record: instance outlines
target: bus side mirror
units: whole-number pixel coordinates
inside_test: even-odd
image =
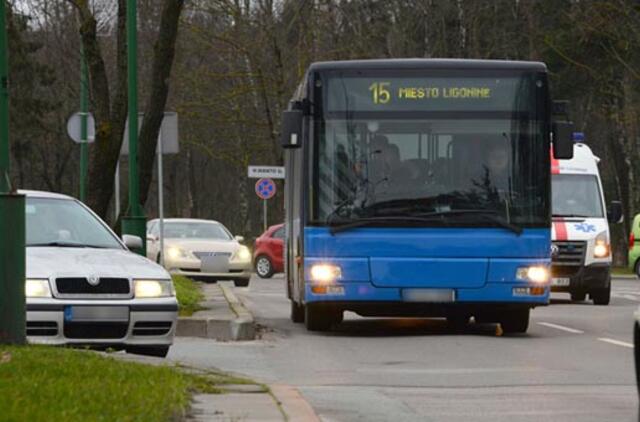
[[[282,119],[282,125],[281,144],[283,148],[298,148],[301,146],[302,138],[302,130],[303,112],[300,110],[288,110],[283,112]]]
[[[573,158],[573,136],[574,126],[572,122],[563,121],[559,121],[553,123],[553,154],[555,159],[569,159]]]
[[[609,208],[607,211],[607,218],[609,223],[614,224],[622,223],[623,219],[623,212],[622,205],[620,201],[612,201],[609,206]]]

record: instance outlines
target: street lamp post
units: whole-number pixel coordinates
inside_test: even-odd
[[[143,248],[136,252],[146,256],[146,219],[139,198],[139,188],[138,149],[138,116],[137,81],[137,13],[136,0],[127,0],[127,20],[126,24],[127,34],[128,87],[128,126],[129,148],[129,207],[126,214],[122,220],[122,233],[141,237]]]
[[[88,167],[88,82],[88,72],[84,48],[81,44],[81,75],[80,98],[81,133],[80,152],[80,188],[79,197],[82,202],[85,202],[86,198],[86,183]]]
[[[6,4],[5,0],[0,0],[0,344],[21,344],[25,342],[25,198],[15,192],[11,185],[10,178],[10,166],[8,112],[8,48],[6,26]]]

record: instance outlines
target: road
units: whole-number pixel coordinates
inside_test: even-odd
[[[595,306],[589,302],[570,304],[568,295],[554,294],[551,306],[533,310],[528,334],[518,336],[497,336],[495,325],[472,325],[463,334],[450,331],[442,320],[400,319],[364,319],[349,313],[336,332],[326,334],[308,333],[302,325],[291,323],[288,318],[289,305],[284,295],[284,281],[280,276],[269,280],[252,279],[250,287],[236,290],[263,326],[262,340],[242,343],[220,343],[196,339],[177,339],[169,358],[195,365],[216,367],[244,374],[269,383],[282,383],[296,386],[324,421],[581,421],[638,421],[638,397],[635,383],[632,342],[632,314],[640,302],[640,281],[615,279],[611,304],[605,307]]]

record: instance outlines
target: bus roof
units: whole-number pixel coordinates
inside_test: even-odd
[[[356,60],[317,62],[310,64],[309,71],[335,70],[342,69],[395,69],[399,68],[414,69],[421,68],[444,69],[481,69],[504,70],[523,70],[545,72],[548,70],[543,62],[521,61],[495,60],[459,59],[426,59],[412,58],[410,59],[390,59]]]

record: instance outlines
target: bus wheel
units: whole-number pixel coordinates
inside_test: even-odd
[[[512,333],[525,333],[528,329],[530,309],[526,309],[521,309],[509,311],[504,312],[501,317],[500,322],[502,329],[505,334]]]
[[[457,331],[461,331],[465,330],[468,325],[470,317],[466,315],[453,314],[446,317],[447,324],[450,329]]]
[[[306,328],[310,331],[328,331],[334,323],[339,322],[336,312],[330,309],[323,307],[308,304],[304,307],[305,311],[304,319]]]
[[[610,285],[608,287],[595,290],[590,293],[590,297],[593,301],[595,305],[602,305],[607,306],[610,302],[610,292],[611,288]]]
[[[295,300],[290,300],[291,305],[290,316],[292,322],[297,323],[303,323],[305,320],[305,309],[304,305],[299,304],[294,301]]]

